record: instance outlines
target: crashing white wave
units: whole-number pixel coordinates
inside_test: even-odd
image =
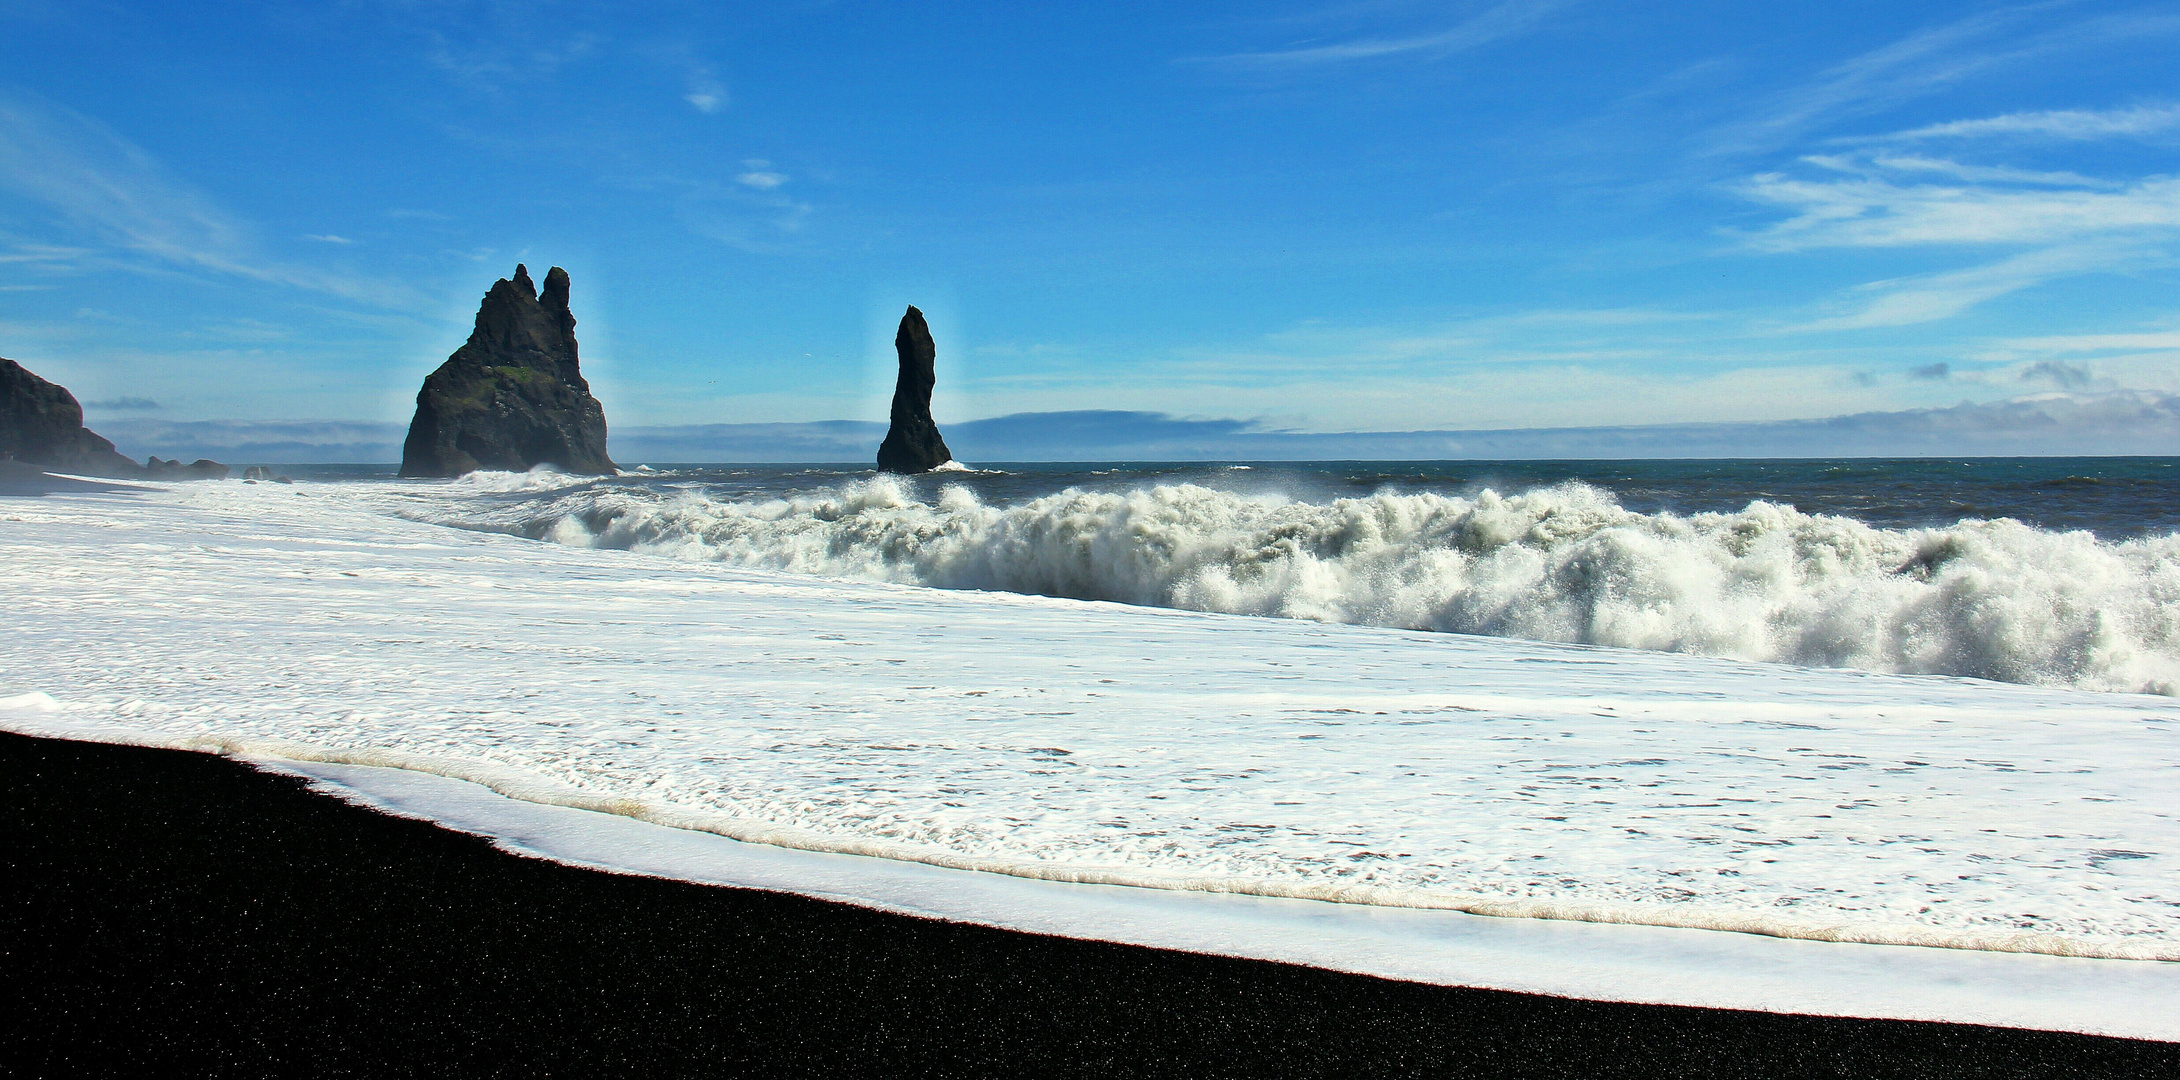
[[[733,502],[639,490],[587,490],[491,512],[468,511],[445,523],[501,529],[576,546],[617,548],[810,574],[1361,624],[2114,691],[2180,694],[2180,535],[2107,543],[2086,532],[2052,533],[2007,518],[1916,530],[1881,529],[1758,500],[1737,513],[1645,514],[1623,509],[1609,493],[1577,482],[1505,496],[1488,490],[1472,497],[1387,493],[1315,504],[1173,484],[1114,494],[1071,490],[1008,507],[989,506],[958,485],[924,504],[902,480],[881,476],[803,498]]]
[[[496,493],[544,492],[591,484],[596,478],[565,473],[548,464],[540,464],[526,471],[475,470],[448,482],[448,489],[454,493],[468,495]]]

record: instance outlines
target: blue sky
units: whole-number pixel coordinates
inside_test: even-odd
[[[157,5],[0,0],[0,352],[76,390],[94,425],[134,431],[199,421],[404,423],[419,380],[462,341],[481,293],[519,261],[570,269],[586,367],[616,429],[884,418],[894,320],[911,301],[929,313],[940,347],[940,422],[1027,412],[1112,408],[1307,432],[1760,422],[1992,403],[2048,394],[2154,400],[2180,389],[2180,7],[2167,4],[1404,2],[1037,5],[386,3]]]

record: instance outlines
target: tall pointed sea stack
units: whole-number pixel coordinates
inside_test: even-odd
[[[69,391],[32,373],[14,361],[0,357],[0,459],[61,471],[108,477],[138,477],[148,470],[117,452],[111,442],[84,427],[81,405]]]
[[[900,367],[891,408],[891,426],[877,454],[877,465],[884,471],[900,473],[924,473],[953,459],[931,415],[930,402],[935,382],[935,346],[922,312],[910,305],[902,319],[895,339]]]
[[[401,476],[456,476],[479,469],[522,471],[543,463],[576,474],[610,474],[618,470],[606,453],[607,428],[603,410],[580,372],[567,273],[559,267],[550,268],[540,297],[524,265],[518,265],[513,278],[497,280],[484,299],[470,339],[425,380],[417,398],[417,409],[404,446]]]

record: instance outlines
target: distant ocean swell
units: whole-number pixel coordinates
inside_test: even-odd
[[[457,512],[445,523],[504,530],[571,545],[622,549],[817,575],[1116,601],[1123,603],[1564,642],[1891,672],[1941,674],[2100,690],[2180,695],[2180,535],[2107,543],[2084,532],[2058,534],[2005,519],[1918,530],[1886,530],[1759,501],[1735,513],[1641,514],[1621,507],[1609,492],[1575,482],[1508,495],[1383,494],[1311,504],[1176,484],[1108,494],[1069,490],[1005,507],[984,505],[965,487],[948,487],[926,504],[903,482],[882,476],[795,498],[730,501],[639,488],[563,490],[512,506]]]

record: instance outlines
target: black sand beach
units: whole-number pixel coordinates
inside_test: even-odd
[[[9,1017],[0,1068],[6,1075],[843,1075],[1320,1075],[1339,1072],[1492,1077],[2180,1077],[2180,1045],[1999,1029],[1598,1003],[1399,983],[1288,966],[1028,935],[907,918],[796,897],[606,874],[504,854],[484,840],[350,806],[289,779],[209,755],[0,736],[5,811],[0,1015]]]

